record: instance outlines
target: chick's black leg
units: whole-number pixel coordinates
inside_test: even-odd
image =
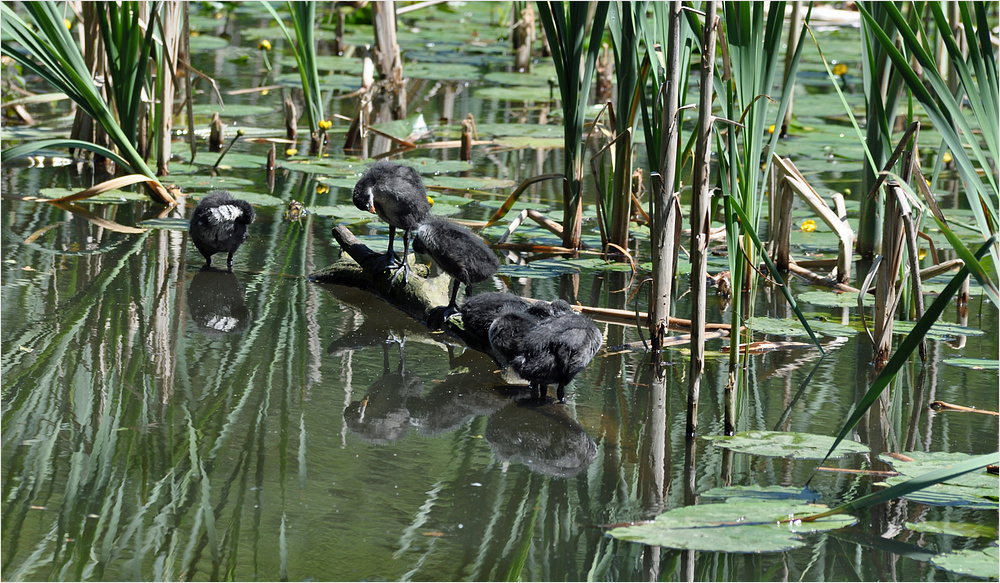
[[[407,229],[403,231],[404,250],[402,262],[394,271],[389,283],[392,285],[402,272],[403,276],[404,286],[408,281],[409,268],[408,261],[408,253],[410,233]]]
[[[229,252],[228,254],[227,261],[227,267],[231,269],[233,265],[233,252]]]
[[[565,396],[565,384],[560,383],[557,390],[557,398],[560,403],[566,403]]]
[[[389,259],[389,264],[395,263],[397,260],[393,247],[395,234],[395,227],[390,225],[389,236],[389,242],[388,249],[385,256]]]

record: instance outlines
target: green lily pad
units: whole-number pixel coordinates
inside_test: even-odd
[[[857,293],[834,292],[828,291],[814,290],[794,295],[797,301],[807,302],[814,305],[829,307],[840,307],[857,308]],[[866,295],[863,302],[867,305],[874,305],[874,296]]]
[[[439,80],[437,79],[451,79],[474,80],[480,76],[480,67],[462,63],[426,63],[412,62],[406,64],[404,68],[404,76],[408,78]]]
[[[760,500],[764,501],[793,500],[803,503],[810,503],[820,498],[819,494],[813,490],[779,486],[761,486],[756,484],[748,486],[734,486],[713,488],[701,494],[701,498],[714,498],[730,500],[740,499],[745,500]]]
[[[240,104],[229,104],[224,107],[214,104],[199,104],[192,107],[194,115],[210,116],[217,112],[224,121],[237,118],[242,122],[242,118],[257,115],[265,115],[275,113],[279,111],[276,107],[272,107],[260,105]],[[231,130],[230,134],[235,135],[235,132]]]
[[[191,35],[189,39],[191,52],[198,52],[212,50],[218,50],[229,46],[229,40],[213,35]]]
[[[483,123],[477,125],[477,131],[481,137],[486,137],[495,138],[503,136],[522,137],[545,138],[557,138],[562,139],[564,135],[564,131],[561,126],[529,124],[515,124]]]
[[[279,198],[270,195],[247,191],[242,191],[235,189],[229,189],[230,194],[235,198],[244,200],[252,205],[269,207],[278,206],[283,206],[287,203]],[[196,201],[208,194],[208,190],[203,192],[190,192],[188,196]]]
[[[936,567],[944,570],[964,575],[988,579],[997,579],[997,564],[1000,557],[1000,549],[995,545],[979,550],[967,549],[939,555],[931,559],[931,563]]]
[[[498,86],[494,86],[476,89],[475,92],[476,97],[486,100],[494,99],[495,100],[519,102],[545,102],[554,101],[559,95],[558,89],[552,90],[546,86],[529,87],[523,86],[516,87]]]
[[[796,318],[779,319],[764,317],[753,317],[748,321],[748,325],[753,331],[766,334],[789,336],[805,336],[809,334]],[[809,319],[808,323],[814,332],[834,336],[854,336],[858,332],[853,328],[836,322],[813,319]]]
[[[941,361],[945,364],[978,370],[1000,370],[1000,360],[994,359],[966,358],[951,358]]]
[[[906,495],[903,497],[926,505],[967,507],[976,508],[998,508],[998,488],[1000,488],[1000,478],[983,470],[960,476]],[[940,452],[929,453],[915,451],[903,453],[914,461],[903,461],[884,454],[878,458],[891,465],[900,475],[889,478],[884,482],[890,486],[907,481],[912,478],[965,461],[971,457],[969,454]]]
[[[706,440],[713,442],[716,446],[731,449],[739,453],[769,457],[783,457],[797,459],[823,459],[835,440],[833,437],[815,434],[788,432],[752,431],[739,433],[733,436],[705,436]],[[837,458],[856,453],[865,453],[869,451],[867,447],[857,442],[844,439],[829,458]]]
[[[961,336],[981,336],[985,334],[983,331],[950,323],[937,322],[930,327],[925,338],[937,340],[951,340]],[[915,322],[897,320],[893,322],[893,334],[907,334],[913,329]]]
[[[457,176],[424,176],[424,182],[428,187],[433,186],[461,190],[467,189],[478,190],[511,189],[517,184],[513,181],[508,179],[504,179],[486,176],[471,176],[467,177]]]
[[[149,196],[141,192],[119,190],[115,189],[104,193],[100,195],[77,201],[76,204],[100,203],[120,203],[132,201],[149,201]],[[41,198],[55,199],[67,196],[79,192],[80,189],[72,189],[52,187],[40,189],[35,195]]]
[[[575,267],[567,264],[564,260],[547,259],[543,260],[534,261],[525,265],[503,265],[497,273],[512,277],[543,278],[551,278],[566,274],[578,273],[580,271]]]
[[[377,216],[366,211],[361,210],[352,205],[338,205],[336,206],[310,206],[309,209],[311,213],[315,215],[332,217],[344,224],[352,224],[361,223],[370,220],[376,220]]]
[[[847,527],[857,522],[853,516],[838,514],[811,522],[778,523],[791,516],[816,514],[827,510],[827,506],[802,504],[790,501],[740,501],[720,504],[706,504],[677,508],[660,515],[651,523],[612,529],[607,534],[618,539],[671,548],[718,552],[756,553],[784,551],[804,546],[801,534],[827,531]]]
[[[913,531],[940,534],[973,538],[983,538],[996,539],[998,532],[995,525],[945,521],[928,521],[917,523],[906,522],[906,528]]]
[[[220,189],[235,189],[254,185],[255,181],[230,175],[213,177],[206,174],[193,174],[189,175],[170,175],[166,181],[186,191],[190,191]]]

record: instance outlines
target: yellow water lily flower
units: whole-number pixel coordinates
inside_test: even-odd
[[[323,130],[327,130],[331,128],[332,128],[332,121],[328,120],[319,120],[318,125],[319,129]]]
[[[803,222],[800,228],[803,232],[812,232],[816,231],[817,227],[816,222],[810,219]]]
[[[837,63],[833,68],[833,73],[836,75],[841,76],[845,75],[848,71],[848,66],[844,63]]]
[[[953,158],[950,152],[946,151],[943,156],[943,161],[946,165],[947,164],[952,162]]]
[[[258,44],[257,48],[263,51],[267,51],[271,50],[271,43],[266,39],[262,39]]]
[[[71,30],[72,28],[72,22],[68,19],[64,19],[64,25],[65,25],[67,29]]]
[[[286,149],[285,154],[288,156],[293,156],[297,154],[297,149],[295,148],[290,148]]]
[[[773,134],[775,130],[775,124],[773,124],[769,126],[768,131],[769,134]]]
[[[328,186],[324,184],[317,184],[316,189],[316,193],[319,194],[324,194],[328,192],[329,192],[329,186]]]

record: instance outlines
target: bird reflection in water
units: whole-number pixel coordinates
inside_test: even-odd
[[[423,381],[415,374],[406,370],[401,343],[399,365],[394,371],[390,365],[388,343],[383,343],[383,374],[368,389],[363,399],[351,403],[345,408],[343,417],[348,430],[366,441],[377,444],[386,444],[400,439],[406,432],[410,424],[410,412],[407,406],[407,401],[412,398],[419,398],[424,390]]]
[[[552,477],[569,478],[579,474],[596,459],[597,446],[581,425],[571,416],[565,406],[553,403],[539,406],[531,403],[515,402],[494,414],[488,420],[484,436],[497,457],[502,460],[521,463],[534,472]]]
[[[225,334],[243,333],[251,323],[252,314],[245,304],[244,290],[235,274],[229,270],[221,270],[210,267],[204,267],[195,274],[188,289],[187,302],[191,316],[200,329],[208,333]]]

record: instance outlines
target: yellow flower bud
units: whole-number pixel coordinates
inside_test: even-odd
[[[816,222],[810,219],[803,222],[800,228],[803,232],[812,232],[816,231],[817,227]]]
[[[290,148],[286,149],[285,154],[288,156],[293,156],[297,154],[297,149],[295,148]]]
[[[257,48],[263,51],[267,51],[271,50],[271,43],[266,39],[262,39],[258,44]]]
[[[833,68],[833,73],[836,75],[841,76],[845,75],[848,71],[848,66],[844,63],[837,63]]]

